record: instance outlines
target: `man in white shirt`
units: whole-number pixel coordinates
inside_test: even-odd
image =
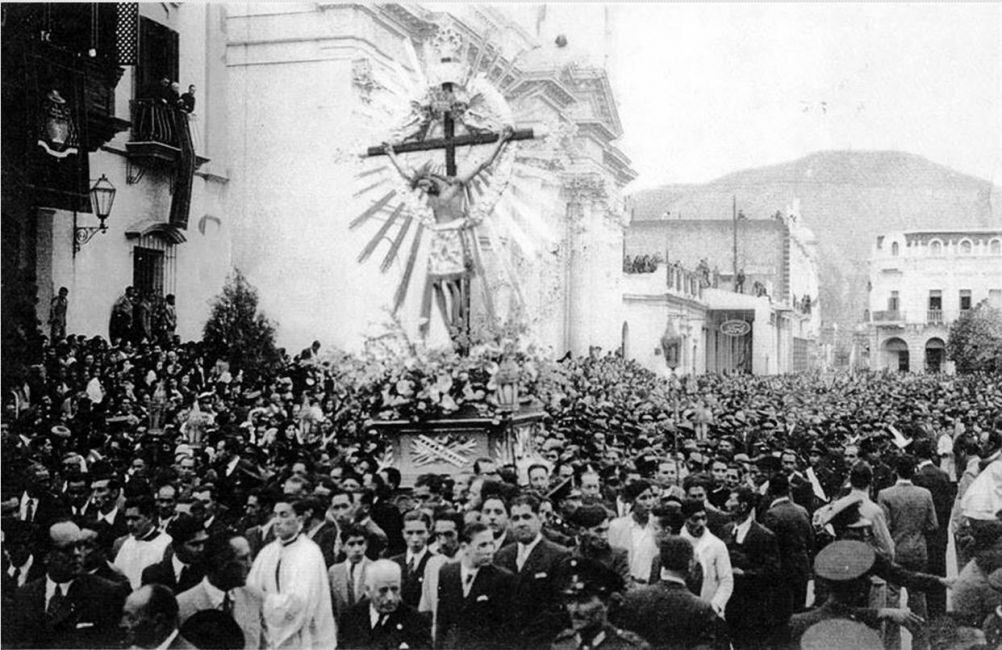
[[[649,483],[644,479],[629,484],[624,488],[623,495],[624,500],[631,505],[631,514],[619,517],[610,522],[609,533],[609,541],[611,546],[628,550],[631,577],[636,584],[647,584],[650,578],[654,558],[659,554],[656,540],[657,524],[651,513],[655,501]]]
[[[164,557],[165,551],[173,539],[167,534],[159,532],[155,526],[155,504],[150,496],[131,498],[125,503],[125,520],[130,534],[123,542],[113,562],[127,577],[133,590],[141,586],[142,573],[145,568],[158,562]]]
[[[305,514],[312,505],[307,501],[290,502],[289,497],[278,497],[274,507],[273,529],[276,539],[262,549],[255,560],[246,584],[264,593],[264,624],[268,648],[321,648],[328,650],[336,645],[337,636],[327,571],[323,555],[317,544],[303,535],[302,530]]]
[[[693,499],[686,499],[681,509],[686,522],[679,536],[689,540],[693,544],[696,558],[701,564],[703,571],[703,580],[700,598],[710,604],[722,618],[733,590],[734,580],[728,551],[724,542],[712,534],[706,527],[707,519],[706,506],[704,502]]]

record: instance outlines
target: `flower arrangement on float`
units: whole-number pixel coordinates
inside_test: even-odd
[[[351,373],[355,394],[366,396],[371,417],[382,420],[408,420],[416,422],[463,414],[480,418],[500,419],[504,413],[516,411],[523,404],[561,380],[562,372],[545,349],[530,337],[524,327],[511,323],[480,335],[469,343],[468,354],[462,355],[451,347],[432,348],[411,341],[398,323],[385,334],[368,339],[363,354],[357,360],[357,368]]]

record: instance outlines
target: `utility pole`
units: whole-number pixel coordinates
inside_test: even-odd
[[[732,195],[732,228],[733,250],[732,283],[732,287],[734,291],[737,291],[737,273],[738,269],[737,252],[737,220],[736,195]]]

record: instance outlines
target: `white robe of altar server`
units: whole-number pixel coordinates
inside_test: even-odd
[[[264,594],[263,613],[268,649],[298,648],[321,648],[328,650],[336,647],[337,635],[331,600],[327,569],[320,547],[301,533],[292,541],[286,544],[276,539],[261,550],[253,564],[246,583]]]

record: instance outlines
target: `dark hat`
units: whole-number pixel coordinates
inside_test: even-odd
[[[623,591],[625,586],[622,577],[598,561],[587,558],[568,558],[558,569],[558,587],[561,594],[570,597],[587,597],[596,595],[602,598],[608,597],[611,593]]]
[[[837,582],[844,582],[854,580],[866,574],[873,566],[875,559],[875,552],[869,545],[863,542],[847,540],[838,540],[824,547],[817,555],[814,562],[814,571],[818,577]]]
[[[583,528],[592,528],[599,525],[604,521],[609,518],[609,513],[606,508],[599,504],[586,504],[577,508],[568,518],[569,522],[574,525]]]
[[[800,640],[800,650],[827,650],[831,648],[851,648],[855,650],[879,650],[883,648],[883,644],[877,632],[862,623],[848,619],[827,619],[813,625],[805,631]]]

